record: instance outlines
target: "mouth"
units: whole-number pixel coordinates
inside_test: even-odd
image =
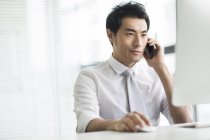
[[[130,50],[131,53],[137,55],[142,54],[144,52],[135,50]]]

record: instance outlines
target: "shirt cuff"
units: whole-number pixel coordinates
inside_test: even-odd
[[[85,119],[81,119],[77,121],[77,125],[76,132],[79,133],[85,133],[86,131],[86,129],[90,121],[96,118],[102,118],[99,116],[92,115],[94,116],[90,116],[83,118]]]

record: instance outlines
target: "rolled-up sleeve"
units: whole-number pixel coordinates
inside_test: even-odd
[[[78,133],[82,133],[86,131],[86,128],[90,121],[95,118],[100,118],[99,113],[99,108],[96,90],[96,85],[94,80],[93,79],[93,75],[90,70],[85,70],[80,72],[79,76],[78,76],[74,86],[74,111],[76,115],[77,121],[77,127],[76,132]]]

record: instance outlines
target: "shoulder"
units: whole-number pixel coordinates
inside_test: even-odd
[[[83,88],[87,89],[86,88],[96,89],[97,81],[99,81],[101,78],[100,79],[101,71],[103,71],[107,66],[106,62],[102,62],[102,63],[92,66],[92,65],[82,69],[79,73],[74,84],[76,90],[78,87],[79,89]]]
[[[79,74],[78,77],[87,77],[92,78],[96,77],[99,73],[101,73],[105,71],[109,68],[109,65],[108,61],[103,61],[105,62],[101,62],[93,65],[90,65],[82,69]]]

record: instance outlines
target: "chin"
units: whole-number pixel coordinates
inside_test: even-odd
[[[138,62],[140,61],[142,57],[137,57],[139,58],[134,58],[133,61],[137,63]]]

